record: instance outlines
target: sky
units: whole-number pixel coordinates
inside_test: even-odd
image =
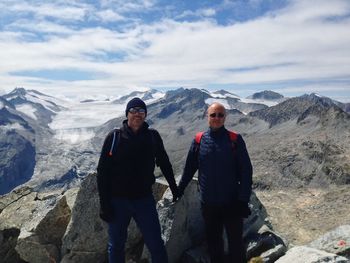
[[[72,97],[85,97],[99,95],[124,95],[136,90],[157,89],[163,91],[179,88],[203,88],[211,91],[223,89],[244,97],[263,90],[272,90],[287,96],[296,96],[313,92],[344,102],[350,102],[350,0],[344,0],[146,0],[103,0],[99,1],[85,0],[0,0],[0,95],[17,87],[36,90],[52,95],[62,95]]]

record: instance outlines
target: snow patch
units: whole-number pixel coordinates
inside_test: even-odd
[[[63,110],[59,112],[54,116],[52,121],[49,125],[51,129],[56,130],[63,129],[80,128],[95,127],[101,125],[111,119],[124,115],[125,109],[125,104],[113,104],[110,102],[86,102],[84,103],[71,103],[67,110]]]
[[[57,130],[56,129],[54,138],[74,144],[83,141],[88,140],[94,137],[95,135],[93,129],[85,128],[74,128],[72,129],[63,129]]]
[[[65,102],[59,100],[52,97],[41,98],[37,95],[33,95],[29,93],[28,95],[27,93],[26,99],[31,102],[38,104],[40,104],[48,110],[51,111],[58,112],[53,109],[53,108],[58,106],[57,102],[63,104]],[[43,95],[42,97],[44,97]]]
[[[12,124],[4,125],[0,125],[1,130],[25,130],[25,128],[21,125],[18,123],[14,123]]]
[[[16,105],[16,110],[21,112],[33,119],[36,120],[37,120],[37,118],[35,114],[36,110],[35,108],[28,104],[18,104],[20,105]]]
[[[246,103],[248,103],[263,104],[269,107],[277,105],[280,102],[278,101],[264,100],[258,99],[254,99],[240,98],[241,102]]]
[[[165,98],[165,93],[159,92],[154,93],[152,94],[153,98],[154,99],[145,100],[146,105],[151,104],[163,98],[164,96]]]
[[[0,109],[2,109],[6,106],[5,105],[1,100],[0,102]]]
[[[217,92],[215,92],[209,93],[210,96],[216,98],[229,98],[242,99],[238,96],[233,94],[228,93],[224,94],[216,93]]]
[[[108,101],[95,101],[91,102],[86,102],[82,103],[78,102],[71,103],[69,107],[65,110],[60,111],[54,116],[52,121],[48,126],[55,131],[55,138],[59,140],[65,141],[73,144],[93,138],[95,135],[93,128],[99,126],[108,121],[114,118],[122,116],[125,114],[125,104],[114,104]]]

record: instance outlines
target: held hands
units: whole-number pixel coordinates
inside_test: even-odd
[[[181,194],[181,192],[178,188],[177,186],[173,187],[172,186],[171,190],[173,198],[172,201],[174,203],[176,202],[182,197],[183,193],[183,191]]]

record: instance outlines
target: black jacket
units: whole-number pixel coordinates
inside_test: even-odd
[[[172,167],[167,154],[164,148],[163,142],[159,134],[156,130],[150,129],[146,121],[136,135],[127,124],[127,120],[125,120],[121,129],[115,130],[108,134],[104,142],[97,169],[97,177],[98,189],[102,208],[108,205],[112,197],[141,198],[151,194],[152,190],[152,185],[155,181],[154,171],[155,165],[160,166],[161,170],[168,182],[169,186],[172,190],[177,189]],[[116,130],[116,137],[117,141],[112,148],[113,137]],[[113,148],[112,155],[109,151]]]

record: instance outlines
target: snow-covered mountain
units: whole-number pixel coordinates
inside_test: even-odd
[[[53,116],[57,114],[61,110],[66,109],[60,105],[63,101],[53,97],[44,94],[34,90],[26,90],[23,88],[16,88],[11,92],[3,96],[4,99],[14,105],[17,111],[19,111],[23,113],[32,119],[38,121],[41,125],[46,125],[52,121]]]
[[[15,187],[24,183],[29,180],[32,176],[35,164],[35,147],[34,143],[35,139],[35,131],[28,120],[26,120],[22,113],[17,111],[13,104],[0,97],[0,195],[6,193]]]
[[[206,110],[208,105],[216,101],[224,104],[230,114],[227,119],[227,127],[238,131],[248,136],[248,140],[275,129],[277,134],[285,132],[284,123],[300,129],[300,125],[311,118],[316,118],[321,121],[329,123],[327,116],[335,122],[345,119],[336,103],[312,94],[306,100],[302,97],[288,99],[269,92],[264,92],[246,99],[223,90],[211,92],[205,90],[181,88],[164,93],[154,90],[143,92],[134,92],[126,96],[120,97],[116,100],[100,99],[92,99],[75,102],[56,98],[31,90],[18,89],[0,98],[0,117],[1,138],[0,153],[4,161],[0,163],[2,173],[0,180],[13,180],[7,175],[11,173],[6,165],[19,166],[15,161],[22,160],[23,151],[20,145],[26,145],[21,136],[31,145],[29,158],[32,170],[30,176],[18,170],[17,175],[31,181],[27,183],[41,188],[70,187],[80,182],[80,178],[91,172],[95,171],[100,151],[105,136],[114,126],[120,126],[122,121],[125,117],[125,105],[133,96],[138,96],[144,99],[149,106],[147,120],[151,126],[159,130],[162,136],[177,173],[181,173],[182,168],[188,147],[196,131],[207,129]],[[9,149],[18,149],[11,158],[4,158]],[[32,111],[23,111],[23,104],[32,107]],[[9,143],[9,134],[17,134]],[[253,150],[262,143],[258,142],[252,146]],[[8,189],[17,185],[9,183]],[[332,108],[337,109],[333,113],[329,112]],[[284,102],[278,103],[279,99]]]
[[[121,97],[113,101],[113,103],[120,104],[124,104],[128,102],[131,99],[135,97],[138,97],[145,101],[145,102],[147,105],[155,102],[159,100],[165,96],[165,93],[159,91],[154,89],[150,89],[152,90],[144,91],[136,91],[132,92],[129,94]]]

